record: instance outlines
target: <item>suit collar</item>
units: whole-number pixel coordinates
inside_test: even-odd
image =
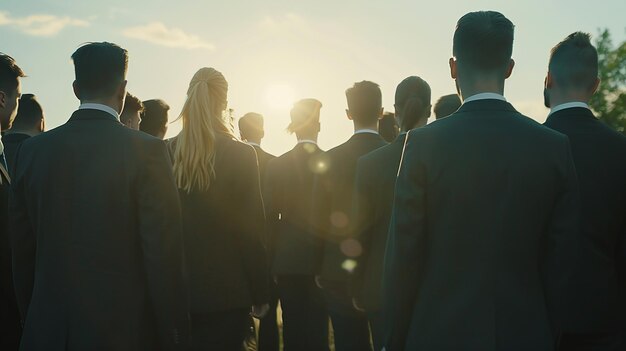
[[[71,122],[81,120],[106,120],[120,124],[122,123],[119,120],[109,113],[101,110],[93,109],[79,109],[73,113],[69,120]]]
[[[567,119],[589,119],[598,120],[593,113],[589,108],[583,107],[572,107],[568,108],[562,109],[550,114],[547,119],[547,121],[564,118]]]
[[[511,104],[505,101],[494,99],[482,99],[480,100],[476,100],[464,103],[455,114],[464,112],[483,111],[497,111],[518,112]]]
[[[351,138],[348,140],[383,140],[381,136],[377,133],[374,133],[366,132],[364,133],[359,133],[353,134]]]

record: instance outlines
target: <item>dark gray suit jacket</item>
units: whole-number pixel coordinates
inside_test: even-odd
[[[408,135],[397,181],[389,241],[385,261],[385,307],[389,314],[388,350],[459,350],[546,351],[554,349],[553,323],[559,320],[557,299],[565,297],[562,287],[576,250],[579,211],[578,186],[568,138],[520,114],[507,102],[489,99],[466,103],[453,115],[412,131]]]
[[[362,246],[362,253],[357,258],[357,265],[352,278],[352,291],[359,304],[369,312],[381,310],[383,263],[394,196],[394,189],[399,165],[403,150],[406,133],[402,133],[390,144],[375,150],[361,157],[358,162],[356,175],[353,205],[353,217],[355,228],[354,236]]]
[[[575,271],[575,277],[571,289],[575,298],[568,310],[564,331],[582,333],[613,332],[624,327],[626,320],[626,137],[613,130],[595,118],[592,112],[585,108],[570,108],[556,112],[548,117],[544,125],[569,136],[574,162],[576,166],[580,186],[582,209],[582,231],[584,242]]]
[[[129,129],[108,113],[92,109],[75,111],[67,124],[24,142],[17,154],[10,205],[10,218],[12,233],[14,278],[20,310],[25,321],[21,350],[138,350],[179,349],[185,341],[188,319],[187,303],[182,272],[182,246],[180,206],[165,143],[147,134]]]

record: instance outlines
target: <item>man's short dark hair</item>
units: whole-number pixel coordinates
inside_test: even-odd
[[[388,142],[392,142],[397,136],[399,132],[399,126],[394,113],[390,112],[385,112],[379,122],[378,131],[380,135],[384,140]]]
[[[462,103],[458,95],[456,94],[449,94],[439,98],[434,107],[434,111],[436,119],[440,119],[446,117],[450,115],[458,110]]]
[[[592,45],[589,33],[576,32],[571,34],[555,46],[551,51],[549,66],[549,70],[552,76],[557,82],[565,87],[573,87],[587,89],[592,88],[598,77],[598,56],[596,48]]]
[[[354,121],[357,121],[363,123],[373,123],[379,119],[382,107],[382,94],[379,85],[370,81],[362,81],[357,83],[356,83],[345,91],[349,111]]]
[[[12,57],[3,53],[0,53],[0,91],[3,91],[7,94],[12,94],[17,89],[18,83],[18,78],[25,77],[25,74]]]
[[[508,67],[512,54],[514,34],[514,24],[502,14],[494,11],[480,11],[467,13],[458,20],[453,40],[453,54],[456,58],[459,65],[463,65],[475,70],[485,71],[504,70]]]
[[[144,109],[141,116],[140,129],[142,131],[155,136],[161,132],[168,122],[168,113],[170,106],[164,101],[160,99],[152,99],[143,102]]]
[[[264,120],[262,115],[258,113],[252,112],[248,112],[238,120],[238,125],[242,139],[249,140],[257,140],[262,138],[264,134],[264,130],[263,125]]]
[[[35,95],[31,94],[22,94],[19,100],[19,105],[17,114],[11,128],[16,130],[21,129],[30,129],[36,127],[40,125],[41,121],[44,117],[42,108]]]
[[[126,50],[113,43],[103,42],[89,43],[78,48],[71,56],[75,67],[76,82],[79,88],[81,94],[80,99],[88,99],[107,98],[113,96],[120,84],[125,80],[128,63],[128,54]]]
[[[126,94],[124,106],[122,111],[120,115],[122,123],[126,122],[124,118],[137,112],[142,113],[144,109],[143,103],[135,96],[127,92]]]

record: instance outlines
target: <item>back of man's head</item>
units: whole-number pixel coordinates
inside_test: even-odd
[[[140,99],[133,95],[127,92],[125,98],[124,106],[122,111],[120,115],[120,121],[125,125],[135,130],[139,130],[139,125],[141,121],[141,113],[143,112],[144,108],[143,104]]]
[[[258,113],[253,112],[249,112],[239,119],[238,126],[240,131],[241,139],[251,142],[259,143],[264,136],[264,120],[262,115]]]
[[[549,72],[552,78],[562,90],[588,91],[594,88],[598,78],[598,56],[596,48],[591,44],[590,35],[586,33],[576,32],[571,34],[555,46],[551,51],[549,66]]]
[[[128,54],[126,50],[112,43],[104,42],[86,44],[78,48],[71,56],[74,63],[76,80],[75,81],[77,96],[81,101],[88,100],[108,99],[115,96],[118,91],[120,86],[125,80],[128,63]]]
[[[20,97],[18,111],[12,126],[11,130],[15,132],[21,131],[36,132],[44,132],[44,115],[43,110],[35,95],[31,94],[22,94],[21,99]]]
[[[436,119],[440,119],[448,116],[457,111],[460,107],[462,103],[458,95],[456,94],[449,94],[439,98],[434,107],[434,111]]]
[[[514,24],[502,14],[494,11],[480,11],[467,13],[458,20],[453,40],[453,54],[457,61],[458,66],[468,71],[472,71],[478,74],[500,72],[504,75],[509,65],[512,53],[514,34]]]
[[[357,123],[366,124],[374,123],[381,117],[382,111],[382,94],[379,85],[370,81],[362,81],[356,83],[345,91],[348,108],[348,113],[352,120]]]
[[[320,130],[320,111],[322,104],[319,100],[312,98],[306,98],[308,99],[303,99],[296,102],[290,112],[291,122],[287,128],[290,133],[295,133],[298,138],[309,137],[316,137]]]
[[[168,113],[170,106],[164,101],[160,99],[152,99],[143,102],[144,111],[141,115],[140,130],[156,137],[163,139],[167,131]]]

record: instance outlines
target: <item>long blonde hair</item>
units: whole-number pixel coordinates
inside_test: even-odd
[[[215,176],[215,141],[218,133],[223,133],[234,138],[232,130],[225,118],[224,113],[227,103],[228,83],[220,72],[212,68],[204,67],[197,71],[190,82],[185,103],[178,119],[182,119],[183,125],[182,130],[176,139],[173,157],[173,169],[177,187],[189,193],[194,189],[202,191],[208,190],[212,180]]]

